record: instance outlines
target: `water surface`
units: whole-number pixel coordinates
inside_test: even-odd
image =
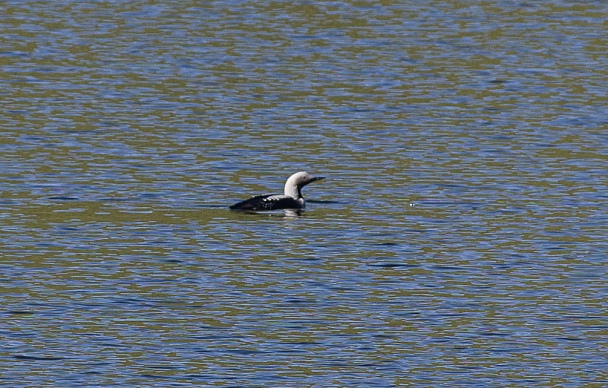
[[[608,126],[606,5],[601,2],[535,4],[493,1],[476,4],[449,1],[420,4],[348,2],[311,3],[217,2],[58,2],[21,1],[1,5],[0,83],[4,110],[0,113],[2,190],[0,197],[1,384],[43,386],[106,385],[137,386],[554,386],[604,386],[607,382],[607,258]],[[253,194],[280,192],[288,176],[302,169],[328,178],[304,188],[309,205],[302,217],[230,212],[226,207]]]

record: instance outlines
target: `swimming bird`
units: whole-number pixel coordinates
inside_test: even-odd
[[[305,172],[299,172],[290,176],[286,182],[283,195],[275,195],[271,194],[255,196],[249,199],[240,202],[230,206],[230,210],[244,210],[261,211],[285,209],[293,209],[300,210],[305,208],[306,203],[301,193],[301,189],[309,183],[323,179],[325,177],[315,177]]]

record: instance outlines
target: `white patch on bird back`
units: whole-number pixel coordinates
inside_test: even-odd
[[[278,201],[283,200],[281,199],[292,198],[284,195],[273,195],[264,199],[263,200],[263,201],[267,201],[271,202]]]

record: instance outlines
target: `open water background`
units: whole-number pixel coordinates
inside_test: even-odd
[[[0,3],[0,317],[0,384],[6,386],[523,386],[602,387],[608,385],[608,162],[608,6],[606,2],[402,1],[265,2],[247,1],[26,1]],[[228,205],[257,193],[281,192],[286,177],[302,169],[328,178],[303,190],[310,206],[301,218],[228,212]]]

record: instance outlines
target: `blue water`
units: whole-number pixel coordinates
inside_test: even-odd
[[[1,323],[0,384],[8,386],[488,386],[604,386],[608,379],[606,355],[608,152],[604,4],[486,2],[472,5],[448,2],[421,4],[188,2],[181,4],[58,1],[50,5],[32,1],[1,5],[0,84],[3,88],[0,218]],[[308,209],[299,217],[231,212],[226,207],[257,193],[281,193],[287,176],[302,170],[328,178],[304,188]]]

